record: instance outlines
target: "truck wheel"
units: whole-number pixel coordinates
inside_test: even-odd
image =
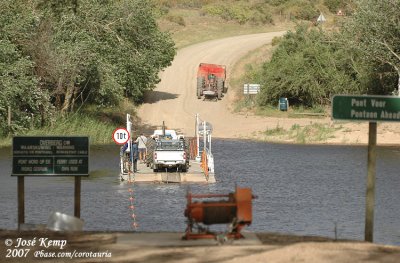
[[[197,98],[200,99],[203,94],[202,89],[203,91],[204,83],[204,77],[198,77],[197,80]]]
[[[190,159],[191,155],[190,157],[190,140],[188,138],[184,138],[184,147],[187,159]]]
[[[222,98],[223,89],[224,87],[223,88],[224,83],[223,85],[223,80],[219,78],[217,80],[217,94],[218,100],[221,100]]]
[[[223,93],[227,93],[227,86],[225,86],[225,81],[223,81]]]
[[[199,87],[197,87],[197,98],[200,99],[201,99],[201,92]]]
[[[185,173],[187,172],[187,166],[186,165],[182,165],[181,170],[184,174]]]

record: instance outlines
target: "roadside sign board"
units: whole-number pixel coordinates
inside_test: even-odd
[[[365,241],[373,242],[374,209],[375,199],[376,161],[377,124],[378,121],[385,121],[400,122],[400,97],[392,96],[387,96],[365,95],[361,96],[349,95],[335,95],[332,99],[332,119],[362,121],[368,121],[369,123],[368,141],[367,176],[366,206],[365,223]]]
[[[119,145],[123,145],[129,141],[130,137],[130,135],[127,129],[123,128],[118,128],[114,130],[112,134],[112,137],[115,143]]]
[[[326,19],[322,13],[321,13],[317,19],[317,22],[322,23],[326,22]]]
[[[244,94],[258,94],[260,91],[260,84],[244,84]]]
[[[89,137],[63,137],[49,136],[43,137],[15,136],[13,139],[13,145],[12,149],[13,153],[13,159],[12,176],[88,176],[89,172]]]
[[[385,121],[400,122],[400,97],[392,96],[388,96],[366,95],[362,96],[350,95],[334,95],[332,102],[332,119],[350,120],[359,121],[370,121],[374,122],[381,121]]]

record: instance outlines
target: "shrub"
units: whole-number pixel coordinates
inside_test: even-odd
[[[291,16],[292,16],[297,19],[304,20],[309,20],[309,21],[317,18],[319,13],[315,6],[309,1],[303,0],[294,0],[296,1],[291,1],[286,3],[285,6],[286,12],[289,12]]]
[[[275,103],[281,97],[287,97],[292,105],[303,105],[307,107],[313,107],[319,105],[325,105],[330,103],[330,99],[333,94],[344,93],[361,93],[361,86],[357,78],[357,74],[353,67],[354,62],[345,50],[336,43],[331,40],[330,36],[317,29],[309,29],[304,24],[297,27],[295,32],[290,32],[283,37],[280,44],[273,54],[271,61],[264,64],[262,72],[260,75],[262,88],[258,97],[258,103],[262,106]]]
[[[329,11],[333,12],[331,13],[336,13],[339,9],[344,8],[346,4],[344,3],[347,1],[341,0],[324,0],[324,3],[327,8],[328,6]]]
[[[246,1],[239,1],[229,5],[220,3],[216,3],[207,5],[202,7],[202,12],[209,15],[216,16],[220,17],[226,20],[232,20],[237,22],[243,24],[250,22],[252,23],[259,24],[273,23],[272,14],[266,5],[259,4],[255,4],[251,5]]]

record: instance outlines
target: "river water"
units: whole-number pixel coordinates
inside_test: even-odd
[[[367,152],[367,146],[324,146],[292,145],[232,140],[214,140],[213,147],[217,184],[136,184],[132,186],[118,181],[118,147],[114,145],[104,146],[92,146],[90,154],[90,177],[82,180],[82,195],[81,216],[85,223],[84,230],[103,230],[130,231],[132,223],[128,188],[133,187],[136,219],[139,226],[138,231],[174,231],[183,232],[185,228],[184,210],[186,205],[185,195],[189,188],[194,193],[229,193],[234,191],[235,185],[252,188],[253,194],[259,196],[253,203],[253,224],[246,229],[252,231],[335,237],[335,231],[338,238],[364,240],[364,230]],[[376,196],[374,241],[378,243],[400,245],[400,147],[379,147],[377,154]],[[25,177],[25,195],[26,223],[45,224],[50,213],[56,210],[73,216],[73,178],[65,177],[60,178],[48,177],[35,178]],[[11,148],[0,148],[0,155],[0,229],[15,229],[17,225],[17,177],[11,177]]]

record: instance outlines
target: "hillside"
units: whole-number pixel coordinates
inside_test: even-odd
[[[299,115],[275,113],[271,117],[254,115],[253,111],[242,111],[234,114],[235,102],[241,91],[240,77],[244,72],[247,64],[256,61],[263,61],[262,56],[267,60],[272,49],[271,42],[274,36],[282,35],[279,31],[293,28],[294,23],[284,19],[278,23],[265,25],[239,24],[234,21],[227,21],[219,17],[213,17],[206,14],[201,15],[199,9],[170,8],[168,14],[181,17],[183,21],[181,26],[165,17],[161,18],[158,22],[163,30],[168,30],[177,44],[178,52],[171,67],[160,73],[161,80],[155,91],[147,93],[144,104],[139,108],[139,116],[145,129],[151,130],[165,121],[168,127],[177,129],[189,135],[193,135],[194,115],[199,112],[201,117],[214,125],[214,136],[226,138],[247,138],[274,141],[306,143],[345,143],[358,144],[367,142],[367,125],[356,123],[333,123],[329,117],[310,118]],[[197,100],[195,94],[197,65],[202,62],[228,65],[228,93],[220,102]],[[400,136],[397,124],[383,124],[379,142],[385,144],[393,144],[400,143]],[[255,55],[250,54],[260,48],[264,51]],[[259,32],[272,32],[261,34],[250,34]],[[228,37],[233,35],[242,35],[235,37]],[[274,21],[280,21],[278,16]],[[215,38],[219,40],[209,40]]]

